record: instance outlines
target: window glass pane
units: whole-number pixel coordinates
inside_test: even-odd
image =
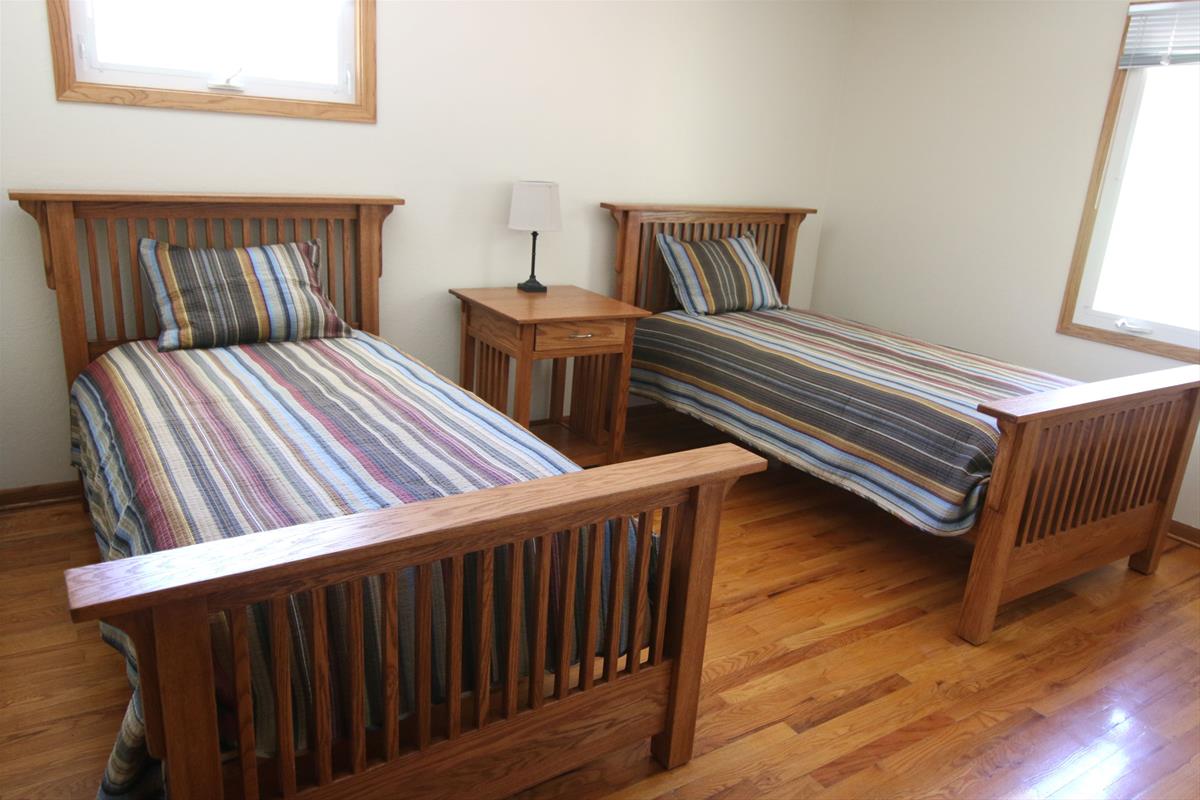
[[[1147,68],[1145,85],[1104,256],[1093,305],[1097,311],[1200,330],[1200,64]]]
[[[339,54],[341,16],[347,7],[346,0],[92,0],[91,8],[97,61],[99,65],[226,76],[241,68],[243,76],[335,86],[343,80],[343,65]]]

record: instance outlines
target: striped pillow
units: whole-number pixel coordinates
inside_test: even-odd
[[[659,232],[657,243],[667,265],[675,294],[686,312],[695,315],[718,314],[726,312],[786,308],[766,267],[759,257],[754,239],[750,236],[715,240],[683,241]]]
[[[139,257],[154,293],[160,329],[158,340],[159,351],[220,346],[246,343],[350,336],[351,330],[321,292],[316,269],[321,249],[318,240],[226,249],[193,249],[145,238],[139,239]]]

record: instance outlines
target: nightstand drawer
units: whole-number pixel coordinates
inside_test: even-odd
[[[594,321],[541,323],[536,326],[535,352],[558,351],[607,346],[622,347],[624,343],[626,322],[622,320],[592,320]]]

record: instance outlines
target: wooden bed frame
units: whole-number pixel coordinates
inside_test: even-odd
[[[691,757],[721,502],[737,477],[766,468],[766,460],[732,445],[722,445],[68,570],[65,574],[73,620],[104,620],[128,633],[136,646],[149,752],[164,761],[172,799],[230,797],[501,797],[581,765],[614,748],[651,737],[653,757],[670,769]],[[110,194],[66,192],[13,192],[10,196],[40,223],[47,284],[56,291],[68,383],[95,357],[123,342],[154,336],[152,302],[137,266],[136,238],[143,234],[199,246],[222,246],[316,237],[324,244],[323,286],[343,316],[358,328],[377,334],[382,222],[400,200],[387,198]],[[311,617],[314,744],[300,753],[292,737],[291,658],[273,658],[268,689],[277,700],[278,754],[265,759],[256,750],[246,606],[267,604],[273,652],[289,652],[287,596],[301,593],[308,608],[325,609],[330,587],[348,585],[350,651],[362,654],[362,580],[379,579],[384,603],[384,728],[370,730],[365,723],[363,658],[351,661],[342,740],[332,741],[330,637],[323,614]],[[622,655],[616,633],[597,643],[604,655],[577,665],[555,655],[547,666],[547,639],[566,630],[574,597],[550,582],[555,557],[568,586],[584,580],[584,641],[596,641],[602,583],[600,547],[577,577],[575,563],[584,536],[595,542],[608,520],[638,520],[637,547],[628,553],[624,537],[614,537],[613,564],[634,564],[631,609],[623,609],[624,569],[610,570],[608,619],[627,619],[632,641],[648,641],[648,648]],[[401,719],[396,570],[416,569],[415,708]],[[218,644],[232,664],[237,723],[236,752],[220,752],[210,615],[228,613],[231,641]],[[506,660],[519,657],[520,614],[502,631],[491,630],[493,587],[511,609],[527,608],[530,677],[509,668],[502,690],[492,693],[490,653],[494,638]],[[433,585],[439,570],[447,606],[447,700],[434,704],[431,686]],[[530,542],[537,555],[528,600],[522,601],[522,559],[496,560],[497,548],[514,552]],[[462,675],[463,614],[476,614],[475,660]],[[649,582],[650,531],[658,533],[665,581]],[[466,579],[478,580],[480,609],[463,608]],[[469,555],[481,566],[474,574],[463,566]],[[549,613],[556,600],[564,614]]]
[[[1158,564],[1200,417],[1200,366],[1193,365],[1082,385],[979,405],[979,410],[998,419],[1001,440],[986,501],[974,530],[967,534],[975,543],[957,634],[978,645],[990,638],[999,605],[1128,555],[1131,569],[1152,575]],[[684,239],[710,239],[751,232],[782,296],[788,298],[797,228],[813,209],[629,204],[603,203],[617,223],[617,298],[654,312],[678,308],[654,240],[660,231]]]

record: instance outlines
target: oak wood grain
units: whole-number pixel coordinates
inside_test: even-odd
[[[67,580],[73,618],[79,621],[100,618],[179,599],[205,595],[232,606],[239,592],[257,595],[292,592],[413,563],[421,563],[510,541],[526,533],[534,517],[551,528],[564,528],[578,516],[597,516],[605,510],[636,512],[639,505],[669,505],[688,485],[734,478],[766,468],[765,460],[734,445],[718,445],[690,452],[664,455],[610,466],[335,519],[68,570]]]
[[[1109,565],[1003,607],[991,646],[971,649],[948,634],[957,613],[969,552],[962,542],[918,535],[861,499],[786,468],[740,480],[724,501],[693,760],[684,769],[665,772],[650,759],[645,742],[632,742],[518,795],[519,800],[590,800],[603,797],[768,796],[877,797],[994,797],[1033,794],[1056,786],[1083,795],[1077,766],[1098,753],[1114,754],[1103,769],[1108,796],[1194,797],[1196,781],[1196,641],[1200,634],[1200,550],[1171,541],[1153,577]],[[97,559],[90,521],[75,502],[0,512],[0,588],[6,603],[0,625],[0,781],[14,797],[92,798],[130,696],[122,659],[98,638],[95,622],[71,623],[60,570]],[[686,418],[654,414],[631,417],[629,456],[710,443],[721,435]],[[956,723],[904,741],[884,737],[931,714],[950,714]],[[882,738],[880,761],[851,774],[848,755]],[[840,780],[827,790],[811,780],[811,774],[841,758]]]
[[[594,320],[636,318],[648,316],[650,312],[632,305],[578,287],[565,285],[551,285],[545,293],[529,293],[510,288],[457,288],[449,290],[452,295],[469,304],[483,306],[502,317],[518,324],[529,324]]]
[[[215,246],[211,232],[215,218],[223,221],[225,246],[233,246],[232,219],[240,220],[241,246],[259,243],[284,240],[289,234],[300,237],[303,219],[324,220],[329,231],[337,220],[342,240],[342,298],[338,304],[339,285],[327,280],[322,289],[351,325],[378,334],[378,285],[382,268],[381,227],[394,206],[404,205],[400,198],[380,197],[143,193],[16,190],[8,195],[38,222],[43,241],[44,268],[57,301],[66,375],[69,386],[92,360],[125,342],[143,339],[158,332],[148,329],[143,299],[143,280],[135,248],[143,226],[146,236],[179,243],[181,227],[187,245],[197,245],[202,224],[207,246]],[[334,256],[332,243],[327,241],[326,261],[331,268]],[[127,326],[127,308],[133,306],[134,325]],[[104,231],[105,246],[100,246],[98,231]],[[351,238],[357,239],[351,259]]]
[[[1049,415],[1069,411],[1073,413],[1086,413],[1112,403],[1131,404],[1153,397],[1162,397],[1200,387],[1200,365],[1190,365],[1071,386],[1060,389],[981,404],[979,410],[998,419],[1016,422],[1033,420]]]
[[[656,238],[662,234],[689,241],[725,238],[752,234],[761,258],[783,298],[787,299],[790,289],[799,226],[807,216],[817,211],[807,208],[687,205],[632,203],[601,203],[601,207],[609,211],[617,225],[616,271],[618,278],[615,296],[621,300],[657,313],[679,307],[668,278],[666,266],[658,250]]]
[[[374,123],[376,118],[376,41],[375,0],[355,0],[354,30],[355,34],[354,81],[357,91],[353,102],[303,100],[208,91],[153,88],[107,83],[94,83],[80,80],[76,73],[70,3],[66,0],[46,0],[56,97],[62,101],[98,103],[166,109],[213,111],[233,113]]]

